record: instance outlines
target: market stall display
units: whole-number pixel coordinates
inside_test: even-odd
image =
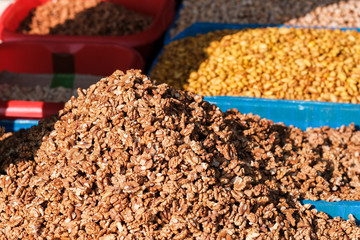
[[[347,237],[351,239],[360,238],[360,229],[356,225],[354,216],[350,214],[348,222],[339,218],[331,219],[324,213],[312,209],[310,204],[302,205],[299,201],[300,197],[331,200],[359,198],[359,181],[356,161],[359,157],[359,132],[352,125],[338,129],[322,128],[304,132],[251,115],[245,115],[233,110],[225,113],[193,93],[182,92],[166,85],[155,85],[145,76],[135,71],[122,72],[118,70],[110,76],[101,80],[87,89],[78,90],[79,97],[71,99],[57,117],[41,121],[39,125],[4,137],[0,146],[1,165],[0,170],[5,173],[0,176],[0,232],[3,237],[38,238],[44,237],[82,239],[97,237],[101,239],[115,239],[121,237],[164,239],[199,238],[248,239],[267,236],[290,239]]]
[[[142,26],[134,25],[136,32],[125,28],[132,26],[125,23],[120,15],[117,19],[118,23],[115,32],[114,27],[115,23],[109,24],[104,21],[104,25],[109,26],[115,33],[119,33],[120,27],[123,26],[128,33],[133,32],[133,34],[122,36],[104,35],[100,29],[94,31],[102,34],[93,36],[90,30],[80,30],[79,34],[86,34],[84,35],[49,35],[25,34],[17,32],[21,22],[25,19],[32,10],[40,6],[43,8],[44,4],[51,4],[49,0],[17,0],[5,10],[0,19],[0,37],[4,42],[23,41],[51,42],[70,43],[94,43],[119,44],[128,47],[134,48],[140,52],[146,60],[152,52],[155,42],[161,38],[170,25],[175,15],[175,0],[143,0],[139,1],[127,0],[123,0],[103,1],[108,3],[101,3],[102,6],[108,6],[97,10],[101,11],[105,10],[109,14],[117,8],[107,9],[110,4],[117,4],[127,9],[152,18],[151,24],[147,27],[147,22],[140,21]],[[117,15],[112,15],[107,18],[104,12],[93,25],[97,28],[101,26],[99,21],[111,20]],[[96,21],[92,17],[90,20],[85,12],[85,16],[80,19],[81,26],[77,30],[84,28],[91,23],[87,23],[88,20]],[[90,4],[97,0],[87,0]],[[57,21],[64,18],[63,16],[53,21]],[[40,25],[45,27],[46,23],[41,23]],[[59,25],[59,33],[63,28]],[[63,1],[56,1],[57,5]],[[140,28],[145,30],[139,32]],[[51,26],[52,22],[47,24]],[[68,14],[64,11],[65,16]]]
[[[113,35],[113,36],[134,34],[144,31],[152,22],[151,17],[130,10],[118,4],[110,2],[105,2],[98,0],[90,0],[86,1],[80,0],[62,0],[54,2],[50,1],[32,10],[29,14],[20,24],[17,32],[26,34],[53,35]]]
[[[133,68],[140,69],[144,69],[144,61],[140,54],[134,50],[129,48],[114,44],[90,44],[76,43],[70,44],[46,43],[36,43],[32,42],[24,43],[15,42],[13,43],[4,43],[0,45],[0,82],[1,86],[0,95],[0,118],[24,118],[37,119],[56,114],[79,87],[85,88],[98,81],[101,76],[106,76],[107,72],[111,72],[117,69],[125,70]],[[4,84],[9,85],[7,90]],[[97,60],[102,58],[102,62]],[[27,95],[21,94],[27,92]]]
[[[123,239],[240,239],[244,240],[267,239],[360,239],[360,68],[360,1],[324,0],[297,1],[293,0],[182,0],[15,0],[0,17],[0,75],[0,239],[51,239],[55,240],[86,239],[112,240]],[[137,68],[148,71],[154,53],[164,46],[146,76]],[[175,12],[175,6],[181,6],[170,28]]]
[[[264,28],[216,31],[194,37],[190,37],[174,41],[167,45],[150,75],[153,79],[170,84],[183,89],[207,96],[224,95],[284,99],[360,103],[359,89],[360,85],[360,58],[358,58],[360,47],[360,33],[356,31],[346,31],[327,29],[284,28]]]
[[[283,24],[306,26],[341,27],[360,28],[360,2],[357,0],[312,0],[308,1],[288,0],[273,0],[269,1],[257,0],[183,0],[182,6],[180,10],[178,18],[170,32],[168,38],[172,38],[188,27],[197,22],[229,23],[238,24],[274,24],[276,25]]]

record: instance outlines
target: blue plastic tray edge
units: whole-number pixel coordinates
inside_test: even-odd
[[[39,120],[18,119],[17,119],[15,120],[0,120],[0,126],[5,127],[5,132],[12,132],[17,131],[21,129],[26,129],[38,124]]]
[[[360,201],[345,201],[333,202],[321,201],[301,200],[300,202],[303,204],[311,204],[313,208],[314,208],[318,211],[321,211],[326,213],[330,218],[339,217],[344,218],[342,219],[348,220],[349,218],[348,219],[349,214],[351,214],[355,217],[357,225],[360,225]]]

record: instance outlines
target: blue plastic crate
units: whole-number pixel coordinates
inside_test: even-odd
[[[276,122],[282,122],[287,125],[292,125],[304,130],[309,127],[329,126],[334,128],[353,123],[360,126],[360,104],[333,103],[327,102],[304,101],[290,100],[282,100],[259,98],[238,97],[220,96],[215,96],[211,97],[205,97],[206,100],[219,106],[224,111],[232,108],[236,108],[243,113],[252,113]],[[205,34],[212,31],[228,29],[237,29],[271,27],[282,27],[309,28],[309,27],[285,25],[242,24],[205,23],[195,23],[172,39],[168,38],[167,43],[187,37],[195,36],[198,34]],[[163,48],[153,63],[148,74],[149,75],[165,48]],[[359,28],[338,28],[343,31],[350,30],[355,30],[360,32]],[[336,28],[316,27],[312,27],[320,29],[334,29]]]
[[[354,123],[358,126],[360,125],[360,104],[339,103],[291,100],[282,100],[259,98],[240,97],[220,96],[209,96],[204,98],[205,100],[217,105],[222,111],[234,108],[238,109],[242,113],[252,113],[271,120],[276,123],[281,122],[289,126],[292,125],[306,131],[307,127],[316,127],[327,126],[335,128]]]
[[[27,129],[32,127],[33,126],[38,124],[38,120],[31,120],[18,119],[14,120],[0,120],[0,126],[5,128],[5,132],[12,132],[17,131],[21,129]]]
[[[327,214],[332,218],[336,217],[340,217],[344,219],[348,220],[348,215],[351,214],[356,218],[356,221],[357,225],[360,225],[360,201],[344,201],[334,202],[320,201],[302,200],[301,203],[306,204],[311,204],[313,208],[314,208],[319,211],[325,212]]]

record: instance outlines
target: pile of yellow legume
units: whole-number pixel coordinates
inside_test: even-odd
[[[206,96],[221,95],[305,100],[360,103],[360,33],[353,31],[329,30],[319,29],[271,28],[258,28],[237,31],[229,30],[213,32],[172,42],[166,48],[150,76],[154,79],[190,91]]]

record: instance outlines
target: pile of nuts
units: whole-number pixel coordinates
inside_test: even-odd
[[[175,26],[171,31],[171,37],[175,36],[195,22],[211,22],[241,24],[286,24],[306,26],[348,27],[360,27],[360,1],[356,0],[308,0],[304,1],[294,0],[273,0],[269,1],[259,0],[184,0],[182,9],[180,10],[180,14]]]
[[[58,119],[43,120],[39,126],[17,132],[3,139],[0,146],[0,239],[97,239],[104,240],[127,239],[334,239],[360,239],[360,230],[351,214],[347,222],[338,217],[331,219],[324,213],[311,209],[309,204],[301,205],[298,197],[307,197],[317,199],[359,199],[359,159],[360,133],[351,126],[338,129],[323,128],[310,130],[306,132],[280,125],[253,115],[244,115],[234,110],[224,113],[216,106],[204,101],[201,96],[177,90],[165,84],[156,85],[138,71],[131,70],[126,73],[119,71],[84,90],[78,89],[78,98],[72,97],[59,114]]]
[[[37,85],[32,87],[28,87],[16,85],[4,84],[0,84],[0,100],[5,101],[15,100],[24,101],[33,101],[56,102],[65,102],[69,100],[72,96],[76,94],[76,90],[70,89],[71,88],[57,87],[53,88],[47,87],[42,87]]]
[[[360,103],[360,34],[356,31],[348,31],[317,29],[274,28],[239,29],[236,33],[224,36],[224,32],[219,31],[178,40],[170,43],[166,48],[150,76],[155,80],[172,84],[177,83],[177,87],[203,95],[223,95],[303,100]]]
[[[287,21],[285,24],[295,25],[302,26],[310,26],[333,27],[338,27],[360,28],[360,1],[356,0],[333,0],[333,3],[326,5],[321,4],[310,12],[303,16]]]
[[[222,31],[209,32],[208,34],[200,34],[195,37],[190,37],[175,41],[165,46],[165,49],[162,53],[157,64],[155,65],[150,74],[150,77],[161,83],[166,83],[178,89],[184,89],[184,87],[187,83],[190,73],[196,71],[201,63],[206,60],[207,56],[206,49],[212,42],[220,41],[224,36],[236,33],[236,30],[224,30]]]
[[[49,1],[44,4],[39,6],[31,11],[27,17],[21,22],[17,31],[26,34],[37,34],[44,35],[48,34],[55,35],[109,35],[114,36],[134,34],[145,30],[152,22],[151,17],[132,11],[116,3],[106,2],[99,0],[60,0],[58,1]]]

